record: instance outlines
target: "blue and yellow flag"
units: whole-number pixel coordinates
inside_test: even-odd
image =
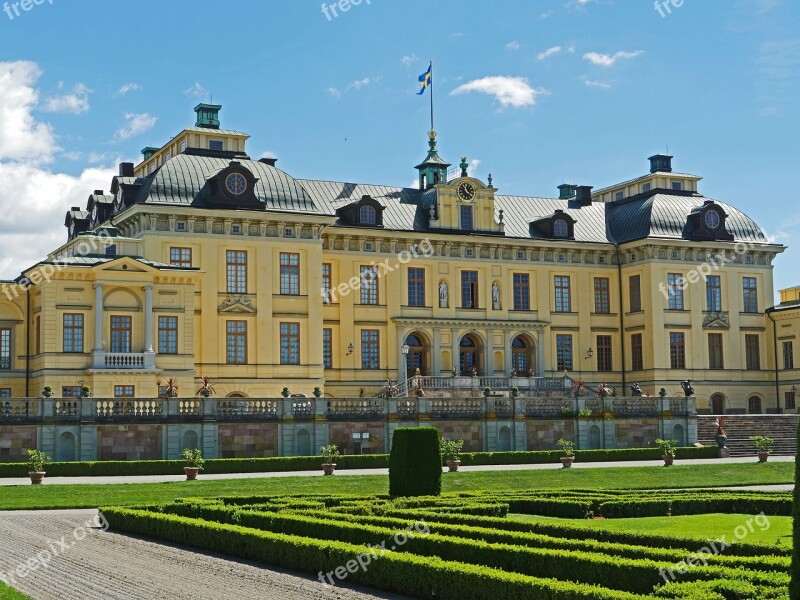
[[[432,81],[432,65],[430,65],[427,71],[423,74],[419,76],[419,80],[421,89],[418,93],[418,95],[423,95],[427,87],[431,85]]]

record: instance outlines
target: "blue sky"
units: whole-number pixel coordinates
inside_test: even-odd
[[[790,246],[800,221],[793,186],[797,171],[796,135],[800,129],[796,100],[800,92],[800,9],[794,0],[685,0],[658,10],[650,0],[528,0],[478,1],[366,0],[327,18],[319,0],[160,1],[140,0],[134,4],[85,0],[43,0],[42,4],[0,12],[0,209],[6,217],[0,227],[0,277],[10,277],[64,240],[63,215],[71,205],[83,205],[92,189],[107,188],[118,161],[137,160],[144,145],[159,145],[193,121],[192,106],[211,97],[223,105],[222,125],[251,133],[250,155],[277,155],[280,167],[299,177],[411,186],[415,166],[425,155],[429,98],[416,96],[418,75],[434,60],[436,122],[442,155],[454,163],[466,154],[480,179],[491,173],[502,194],[551,195],[563,181],[600,187],[645,173],[649,154],[670,150],[677,170],[703,175],[702,193],[732,203],[755,218],[773,240],[791,247],[776,263],[776,288],[800,284],[800,250]]]

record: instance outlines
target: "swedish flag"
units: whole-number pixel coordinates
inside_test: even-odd
[[[419,80],[421,89],[418,93],[418,95],[423,95],[427,87],[431,85],[432,81],[432,65],[430,65],[427,71],[423,74],[419,76]]]

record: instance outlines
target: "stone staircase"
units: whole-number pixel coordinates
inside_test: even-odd
[[[759,435],[773,438],[776,442],[772,453],[776,455],[796,455],[797,449],[797,437],[798,415],[728,415],[723,417],[723,427],[728,437],[726,445],[731,450],[731,456],[755,456],[755,451],[750,437]],[[701,415],[698,419],[698,442],[704,445],[716,445],[716,428],[715,423],[718,417]]]

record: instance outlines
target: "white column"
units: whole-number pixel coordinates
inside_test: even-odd
[[[440,363],[441,355],[440,340],[441,342],[441,330],[438,328],[433,328],[432,340],[431,372],[430,374],[435,377],[439,377],[442,375]]]
[[[511,372],[514,367],[513,361],[512,344],[511,331],[506,329],[504,332],[504,367],[505,371],[504,376],[509,377],[511,376]],[[527,376],[527,373],[521,373],[517,376]]]
[[[537,332],[536,339],[536,375],[542,378],[545,374],[545,351],[544,344],[546,336],[546,332],[542,330]]]
[[[150,353],[154,353],[153,332],[154,327],[153,322],[153,287],[148,285],[144,287],[145,295],[145,352]]]
[[[97,283],[94,285],[95,293],[95,336],[94,351],[99,352],[103,352],[103,330],[104,320],[103,297],[103,284]]]

